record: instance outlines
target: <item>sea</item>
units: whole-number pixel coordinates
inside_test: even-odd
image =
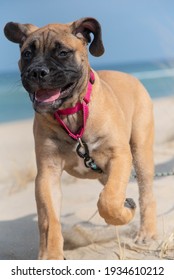
[[[96,70],[107,69],[120,71],[132,74],[140,80],[144,85],[148,91],[152,99],[165,97],[174,95],[174,58],[169,60],[162,60],[158,61],[144,62],[121,64],[114,64],[102,65],[98,66],[92,65],[92,68]],[[31,102],[27,93],[23,88],[21,82],[20,77],[20,73],[17,71],[14,72],[10,71],[0,72],[0,123],[20,120],[32,118],[34,114]]]

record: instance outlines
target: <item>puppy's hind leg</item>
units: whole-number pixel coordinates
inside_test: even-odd
[[[153,156],[153,131],[154,129],[153,120],[152,117],[148,125],[146,122],[146,126],[143,126],[142,121],[140,127],[137,123],[133,130],[131,142],[131,147],[133,158],[133,162],[137,176],[137,178],[139,189],[139,195],[140,217],[140,229],[137,236],[136,241],[138,243],[145,243],[150,240],[156,238],[156,204],[153,192],[154,165]]]

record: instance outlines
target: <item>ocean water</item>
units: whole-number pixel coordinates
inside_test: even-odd
[[[114,65],[116,64],[98,66],[92,65],[93,68],[97,70],[104,69],[116,70],[126,72],[131,74],[137,77],[144,85],[152,98],[157,98],[174,95],[174,60],[169,60],[167,61],[147,62],[126,64]],[[19,72],[1,72],[0,75],[0,122],[14,121],[23,119],[32,118],[34,114],[31,102],[27,93],[23,88],[21,84]]]

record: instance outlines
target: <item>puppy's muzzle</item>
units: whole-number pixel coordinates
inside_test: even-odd
[[[28,78],[37,82],[47,79],[50,73],[50,71],[47,67],[43,66],[42,67],[38,67],[30,70],[28,72]]]
[[[28,85],[32,88],[33,87],[35,87],[37,90],[37,86],[39,88],[44,87],[45,84],[48,83],[48,82],[50,78],[50,69],[46,66],[42,65],[44,66],[40,66],[30,67],[25,71],[21,73],[21,76],[24,87],[28,90],[27,84]]]

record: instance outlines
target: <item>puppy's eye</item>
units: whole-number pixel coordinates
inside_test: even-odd
[[[32,55],[32,54],[31,50],[27,50],[22,53],[22,57],[25,59],[31,59]]]
[[[69,52],[67,51],[60,51],[58,55],[60,57],[66,57],[67,56]]]

